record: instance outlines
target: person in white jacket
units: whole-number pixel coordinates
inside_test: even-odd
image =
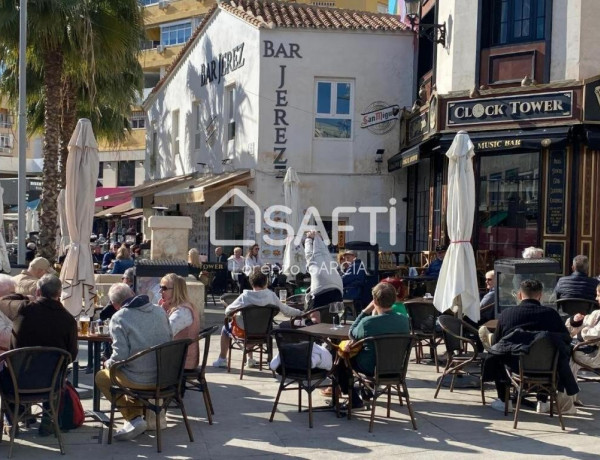
[[[229,317],[234,311],[251,306],[276,306],[285,315],[289,317],[294,317],[301,316],[303,312],[299,310],[283,304],[275,293],[267,288],[268,277],[259,270],[255,270],[250,275],[250,283],[253,290],[244,290],[240,296],[226,308],[225,313]],[[240,311],[238,311],[233,320],[223,327],[220,342],[221,349],[219,357],[213,364],[214,367],[227,367],[227,355],[229,347],[229,340],[233,333],[233,322],[240,329],[244,328]],[[256,367],[256,361],[252,358],[252,354],[248,353],[247,367]]]
[[[317,308],[335,302],[339,302],[343,301],[343,284],[342,279],[337,269],[337,265],[320,235],[315,230],[307,233],[304,246],[307,265],[307,269],[311,277],[311,284],[308,292],[312,299],[312,308]]]

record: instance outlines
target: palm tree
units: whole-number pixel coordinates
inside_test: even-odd
[[[33,97],[28,97],[30,112],[43,113],[43,154],[44,160],[40,223],[40,254],[50,260],[55,260],[56,225],[58,221],[57,204],[59,187],[63,182],[58,164],[66,165],[66,147],[77,118],[79,109],[86,107],[89,111],[86,116],[99,118],[103,111],[98,105],[98,101],[107,101],[104,113],[112,113],[113,128],[119,126],[113,122],[123,116],[123,105],[133,103],[136,99],[125,99],[132,94],[98,95],[97,81],[110,82],[112,74],[116,80],[121,78],[120,74],[141,76],[141,70],[133,64],[137,55],[143,28],[142,9],[136,0],[37,0],[28,2],[28,45],[27,49],[28,73],[36,77],[28,87],[35,91]],[[18,0],[0,0],[0,59],[6,58],[7,70],[18,49],[19,21]],[[115,107],[110,107],[109,101],[116,102],[120,96],[127,96]],[[126,126],[123,122],[118,130],[122,133]]]

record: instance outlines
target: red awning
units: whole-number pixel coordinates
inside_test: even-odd
[[[131,187],[97,187],[95,195],[96,199],[96,206],[108,207],[112,207],[117,206],[126,202],[131,201]],[[111,198],[113,195],[118,195],[114,197],[116,198]],[[101,200],[97,199],[101,198]]]

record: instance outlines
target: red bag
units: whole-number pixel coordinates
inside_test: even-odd
[[[59,413],[59,425],[62,430],[71,430],[82,426],[85,420],[85,414],[78,394],[76,390],[70,382],[66,381],[62,391]]]

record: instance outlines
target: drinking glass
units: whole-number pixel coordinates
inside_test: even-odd
[[[85,336],[89,335],[90,317],[88,316],[81,316],[79,322],[80,320],[81,328],[81,336]]]
[[[332,318],[333,326],[329,329],[336,330],[337,328],[335,322],[335,316],[338,314],[337,309],[337,303],[331,303],[329,307],[329,312],[332,313]]]
[[[338,329],[339,328],[343,327],[341,325],[342,318],[345,312],[345,308],[343,302],[337,302],[335,303],[336,307],[336,311],[339,318],[338,325],[339,325]]]
[[[279,291],[279,298],[282,303],[286,303],[287,297],[287,290],[284,289]]]

